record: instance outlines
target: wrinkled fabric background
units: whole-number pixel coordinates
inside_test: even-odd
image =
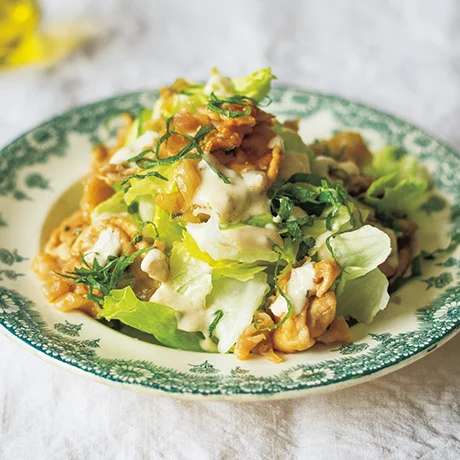
[[[281,82],[334,93],[380,107],[416,123],[460,150],[460,3],[456,0],[366,0],[290,1],[260,0],[207,1],[165,0],[98,0],[43,0],[49,22],[79,16],[95,22],[99,37],[68,59],[47,70],[24,69],[0,74],[0,141],[2,145],[39,122],[76,105],[108,97],[121,92],[159,86],[181,76],[204,80],[211,66],[218,66],[224,74],[239,75],[270,64]],[[246,404],[177,402],[107,387],[54,368],[0,336],[0,460],[175,459],[298,459],[460,459],[460,335],[433,354],[398,372],[352,388],[293,401]]]

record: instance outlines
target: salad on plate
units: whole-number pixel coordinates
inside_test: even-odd
[[[390,146],[373,153],[358,132],[337,132],[329,139],[319,139],[308,146],[299,135],[299,120],[279,120],[269,112],[271,80],[276,79],[268,67],[241,78],[229,79],[214,69],[206,85],[177,79],[170,88],[163,88],[155,105],[136,114],[121,114],[117,140],[95,147],[91,159],[91,173],[84,179],[83,196],[78,210],[64,220],[53,232],[33,263],[33,270],[42,281],[44,295],[53,306],[62,311],[81,310],[112,327],[122,324],[149,334],[162,345],[183,350],[232,353],[241,360],[258,354],[275,362],[282,361],[282,354],[304,351],[318,344],[348,344],[352,339],[350,327],[357,322],[369,323],[388,305],[390,293],[420,274],[416,223],[410,219],[431,185],[427,172],[412,156]]]

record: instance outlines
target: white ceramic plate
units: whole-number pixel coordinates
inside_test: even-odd
[[[149,343],[147,335],[137,335],[131,331],[117,332],[78,312],[62,313],[48,305],[40,291],[40,284],[30,272],[30,263],[47,232],[76,207],[78,187],[73,187],[89,170],[89,153],[93,144],[114,134],[115,114],[125,111],[135,112],[143,106],[150,107],[157,96],[157,91],[148,91],[118,97],[76,109],[38,126],[0,151],[0,330],[38,355],[49,358],[55,363],[102,382],[131,389],[191,398],[253,400],[294,397],[317,391],[334,389],[366,381],[404,366],[424,356],[454,335],[460,326],[460,250],[439,253],[436,259],[423,261],[423,275],[407,284],[394,295],[388,308],[379,314],[371,325],[360,324],[352,327],[354,344],[333,348],[317,346],[306,352],[287,356],[283,363],[276,365],[259,357],[246,361],[238,361],[234,356],[180,351]],[[460,231],[460,207],[449,203],[458,203],[460,198],[459,157],[452,149],[417,128],[394,117],[371,108],[336,97],[289,88],[275,87],[270,111],[282,118],[301,118],[300,131],[305,141],[328,137],[336,130],[358,130],[374,150],[391,143],[417,155],[431,171],[437,188],[420,208],[419,216],[429,224],[421,227],[422,248],[430,251],[447,246],[451,237]]]

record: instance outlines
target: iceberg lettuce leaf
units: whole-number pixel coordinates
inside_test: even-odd
[[[414,155],[404,154],[399,147],[388,146],[383,149],[373,154],[373,160],[371,165],[363,167],[363,172],[367,175],[376,178],[382,177],[391,174],[396,173],[399,180],[406,179],[412,179],[428,181],[429,179],[429,174],[425,167],[419,163]]]
[[[178,329],[177,324],[176,315],[173,309],[167,306],[153,302],[147,302],[139,300],[134,293],[130,286],[123,289],[112,290],[109,296],[104,297],[104,307],[100,314],[100,316],[108,320],[116,319],[129,326],[147,333],[151,334],[160,342],[165,345],[170,347],[192,351],[202,351],[200,344],[200,336],[195,333],[186,332]]]
[[[176,242],[172,249],[170,259],[170,270],[171,274],[169,284],[175,289],[179,291],[184,291],[194,280],[212,272],[211,267],[205,262],[195,258],[181,242]]]
[[[319,218],[315,220],[313,226],[310,227],[306,226],[302,228],[304,237],[311,237],[315,239],[315,245],[309,252],[310,257],[318,252],[319,259],[330,258],[330,253],[326,246],[326,240],[333,235],[337,233],[353,230],[358,228],[363,225],[368,213],[355,202],[350,201],[349,205],[352,214],[344,204],[339,207],[337,213],[329,221],[329,230],[327,225],[328,217],[331,211],[331,206],[327,206]]]
[[[166,119],[178,113],[181,109],[185,108],[193,113],[199,105],[206,104],[212,92],[218,97],[229,97],[237,94],[249,97],[259,102],[269,95],[271,87],[271,81],[276,78],[272,73],[270,68],[263,68],[244,77],[234,79],[221,75],[217,69],[213,69],[210,77],[206,85],[179,79],[169,88],[161,92],[159,100],[155,103],[152,116],[155,120],[161,118]]]
[[[207,97],[204,93],[204,85],[196,82],[189,82],[182,78],[175,81],[171,87],[161,91],[160,97],[156,102],[153,109],[152,118],[157,119],[161,118],[166,119],[176,114],[182,109],[186,107],[189,111],[193,112],[197,106],[204,104],[207,100]]]
[[[153,220],[154,224],[155,224],[159,234],[159,240],[165,243],[166,248],[169,249],[173,247],[173,245],[181,240],[184,228],[175,221],[170,214],[158,206],[155,206],[155,214]]]
[[[188,224],[186,228],[188,232],[195,241],[199,249],[211,256],[212,260],[229,260],[248,263],[253,263],[259,261],[266,261],[273,262],[277,260],[277,255],[272,249],[274,244],[282,246],[282,240],[276,230],[265,228],[259,228],[248,225],[242,225],[235,228],[220,229],[218,220],[216,216],[212,216],[206,223],[196,224]]]
[[[128,131],[125,141],[124,145],[126,146],[132,144],[140,136],[145,133],[144,123],[152,118],[152,114],[153,114],[152,110],[146,108],[142,108],[139,114],[133,122]]]
[[[418,208],[420,202],[428,188],[428,181],[421,179],[400,179],[398,172],[396,172],[383,176],[373,182],[367,191],[365,197],[366,202],[380,210],[388,212],[405,213]]]
[[[218,278],[213,280],[213,288],[206,301],[209,310],[214,316],[219,310],[223,313],[215,328],[214,335],[219,339],[218,348],[219,353],[226,353],[235,343],[241,334],[251,323],[254,313],[262,303],[269,290],[269,286],[267,283],[267,275],[264,273],[258,273],[251,279],[247,281],[242,281],[229,278]]]
[[[277,122],[271,129],[278,135],[283,139],[286,154],[289,154],[289,152],[299,153],[304,155],[308,158],[309,164],[311,170],[311,165],[314,159],[314,155],[312,151],[303,141],[299,134],[292,129],[285,126]]]
[[[186,232],[184,231],[182,243],[183,247],[190,256],[202,261],[206,263],[213,268],[213,278],[224,277],[230,278],[244,282],[253,278],[256,274],[265,270],[265,266],[244,263],[228,260],[222,260],[216,261],[208,254],[200,250],[200,249],[194,239]]]
[[[389,301],[388,286],[388,279],[377,267],[361,277],[348,280],[342,280],[339,289],[340,293],[337,296],[337,316],[353,317],[360,322],[370,323],[378,312],[386,307]]]
[[[163,304],[168,306],[180,313],[178,320],[178,329],[185,330],[191,332],[199,331],[206,333],[209,326],[205,306],[206,298],[211,291],[212,287],[212,269],[204,262],[194,258],[189,254],[181,243],[176,243],[172,249],[170,259],[170,277],[168,281],[162,284],[156,292],[152,295],[151,301]]]
[[[374,154],[372,164],[364,168],[364,173],[377,179],[370,186],[365,195],[366,202],[375,207],[381,211],[399,213],[407,213],[417,208],[423,196],[428,189],[430,184],[429,174],[426,168],[422,165],[418,163],[417,158],[413,155],[402,153],[399,148],[389,146]]]
[[[257,226],[255,227],[263,228],[267,226],[265,225],[271,224],[275,221],[273,221],[273,216],[270,214],[263,214],[259,215],[253,216],[246,221],[246,225]]]
[[[342,268],[342,274],[343,278],[349,280],[361,277],[365,275],[376,268],[387,259],[391,251],[391,245],[389,236],[385,233],[377,228],[369,225],[366,225],[356,230],[336,235],[330,239],[330,246],[333,251],[333,255]]]
[[[238,94],[252,98],[259,102],[266,98],[270,92],[271,88],[271,81],[277,78],[272,73],[271,68],[267,67],[256,71],[244,77],[232,79],[236,94]]]
[[[119,191],[104,201],[98,204],[92,212],[91,215],[91,220],[93,224],[101,220],[112,217],[129,217],[128,207],[124,200],[124,195],[122,191]]]
[[[142,196],[146,195],[154,197],[160,193],[167,191],[172,191],[175,186],[175,182],[170,180],[166,181],[154,176],[148,176],[144,178],[132,178],[130,181],[124,196],[125,202],[129,205],[138,200]],[[170,166],[162,166],[160,167],[156,167],[155,171],[167,178],[171,178],[174,168]]]
[[[235,87],[233,81],[228,77],[224,76],[219,72],[217,68],[213,68],[210,77],[207,82],[204,88],[204,93],[209,96],[213,93],[218,97],[229,97],[235,95]]]
[[[245,282],[249,281],[255,277],[259,273],[263,272],[267,267],[254,265],[235,262],[228,262],[222,265],[221,260],[214,269],[213,273],[215,277],[219,276],[220,277],[231,278],[238,281]]]

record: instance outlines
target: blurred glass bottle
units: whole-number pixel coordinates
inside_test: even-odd
[[[20,65],[36,59],[38,51],[38,29],[41,13],[37,0],[0,0],[0,68],[4,67]]]

